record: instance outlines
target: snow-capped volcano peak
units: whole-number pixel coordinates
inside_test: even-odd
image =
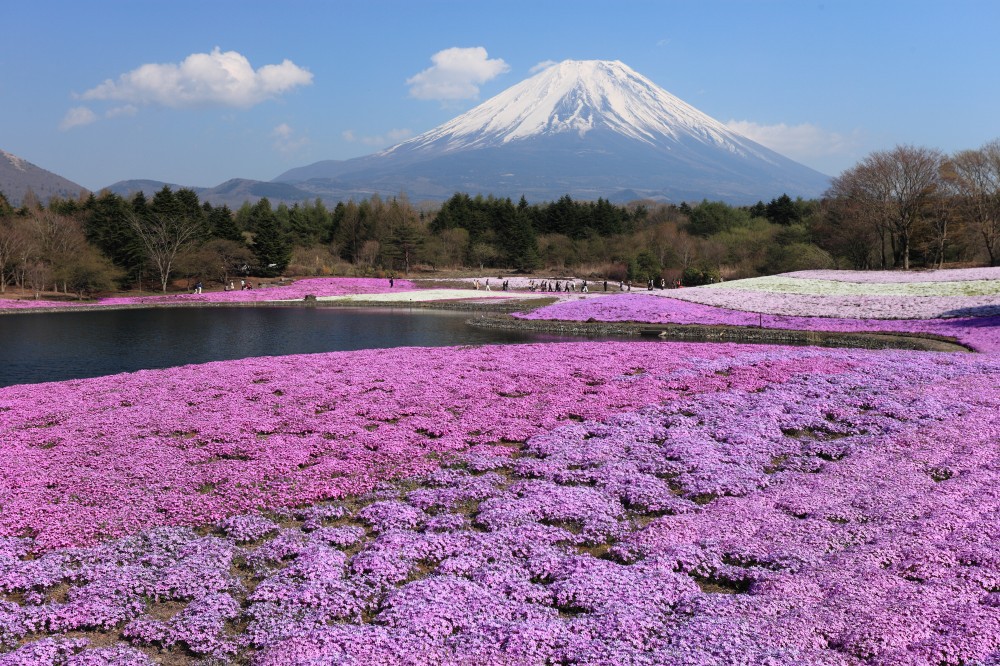
[[[591,201],[603,197],[623,199],[656,198],[677,201],[695,201],[707,198],[743,203],[766,200],[788,192],[800,196],[817,196],[829,186],[829,178],[750,140],[674,96],[620,62],[592,60],[560,62],[519,83],[447,123],[376,154],[343,161],[325,161],[287,171],[276,179],[318,192],[334,191],[341,196],[362,196],[375,191],[394,194],[404,191],[415,197],[443,199],[458,191],[516,198],[523,195],[533,201],[554,200],[566,194]]]
[[[745,139],[715,120],[667,92],[619,61],[586,60],[582,61],[568,60],[553,65],[439,127],[389,149],[385,153],[434,146],[439,149],[454,150],[497,146],[532,137],[570,133],[583,136],[596,129],[605,129],[632,139],[655,145],[687,138],[724,147],[735,152],[746,151]]]

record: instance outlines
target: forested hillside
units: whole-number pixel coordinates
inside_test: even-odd
[[[0,194],[0,293],[12,285],[35,292],[56,290],[81,295],[119,288],[169,289],[179,278],[226,285],[236,276],[409,274],[415,271],[537,272],[619,280],[697,283],[814,268],[884,269],[939,266],[956,263],[996,265],[1000,257],[1000,141],[947,157],[933,150],[904,146],[873,154],[839,177],[822,200],[793,199],[787,195],[741,208],[719,202],[673,205],[639,201],[626,205],[575,201],[568,196],[543,204],[457,193],[436,208],[417,207],[404,196],[340,202],[331,208],[319,201],[273,206],[266,197],[233,210],[201,201],[193,190],[164,188],[149,198],[140,193],[128,199],[108,191],[75,199],[52,199],[46,207],[36,201],[14,209]]]

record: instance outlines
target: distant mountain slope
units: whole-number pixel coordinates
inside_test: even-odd
[[[14,207],[20,206],[29,190],[44,204],[54,197],[65,199],[76,199],[85,188],[63,177],[39,167],[13,154],[0,150],[0,190]]]
[[[146,180],[128,180],[115,183],[106,189],[127,198],[140,191],[149,198],[165,186],[174,191],[184,188],[193,190],[202,202],[208,202],[215,206],[226,205],[236,209],[245,202],[254,202],[266,196],[272,203],[300,203],[307,200],[315,199],[316,195],[290,184],[242,179],[231,179],[217,186],[209,188],[184,186],[160,181]]]
[[[457,191],[553,201],[564,194],[583,199],[612,198],[636,195],[675,201],[709,199],[740,203],[767,200],[784,193],[807,197],[818,196],[828,187],[830,178],[748,139],[692,107],[618,61],[565,61],[531,77],[445,124],[374,155],[342,161],[324,161],[284,172],[273,181],[292,184],[318,196],[341,198],[378,192],[389,195],[405,191],[413,198],[446,198]]]

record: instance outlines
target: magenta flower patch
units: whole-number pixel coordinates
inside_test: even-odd
[[[1000,528],[997,519],[1000,360],[990,355],[659,343],[584,343],[467,349],[397,350],[261,359],[0,390],[4,467],[0,474],[0,663],[154,663],[164,656],[258,664],[371,663],[991,664],[1000,661]]]

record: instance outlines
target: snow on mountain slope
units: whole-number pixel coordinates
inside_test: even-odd
[[[20,206],[29,192],[42,203],[46,203],[53,197],[68,199],[76,199],[85,188],[63,177],[37,166],[23,158],[0,149],[0,191],[13,206]]]
[[[378,153],[338,162],[324,161],[287,171],[272,181],[289,183],[320,196],[345,198],[404,192],[415,198],[444,199],[457,191],[517,198],[523,194],[530,201],[554,200],[565,194],[589,200],[632,196],[679,201],[710,199],[745,204],[782,195],[817,197],[830,185],[828,177],[750,140],[674,96],[618,61],[563,61],[529,78],[434,129]]]
[[[396,152],[426,148],[450,150],[493,147],[533,137],[574,132],[582,138],[593,129],[603,128],[632,139],[652,145],[675,143],[686,138],[741,154],[752,153],[757,157],[767,160],[765,152],[754,149],[752,142],[730,130],[726,126],[667,92],[619,61],[566,61],[554,65],[497,95],[466,113],[432,130],[382,152],[386,155]]]

